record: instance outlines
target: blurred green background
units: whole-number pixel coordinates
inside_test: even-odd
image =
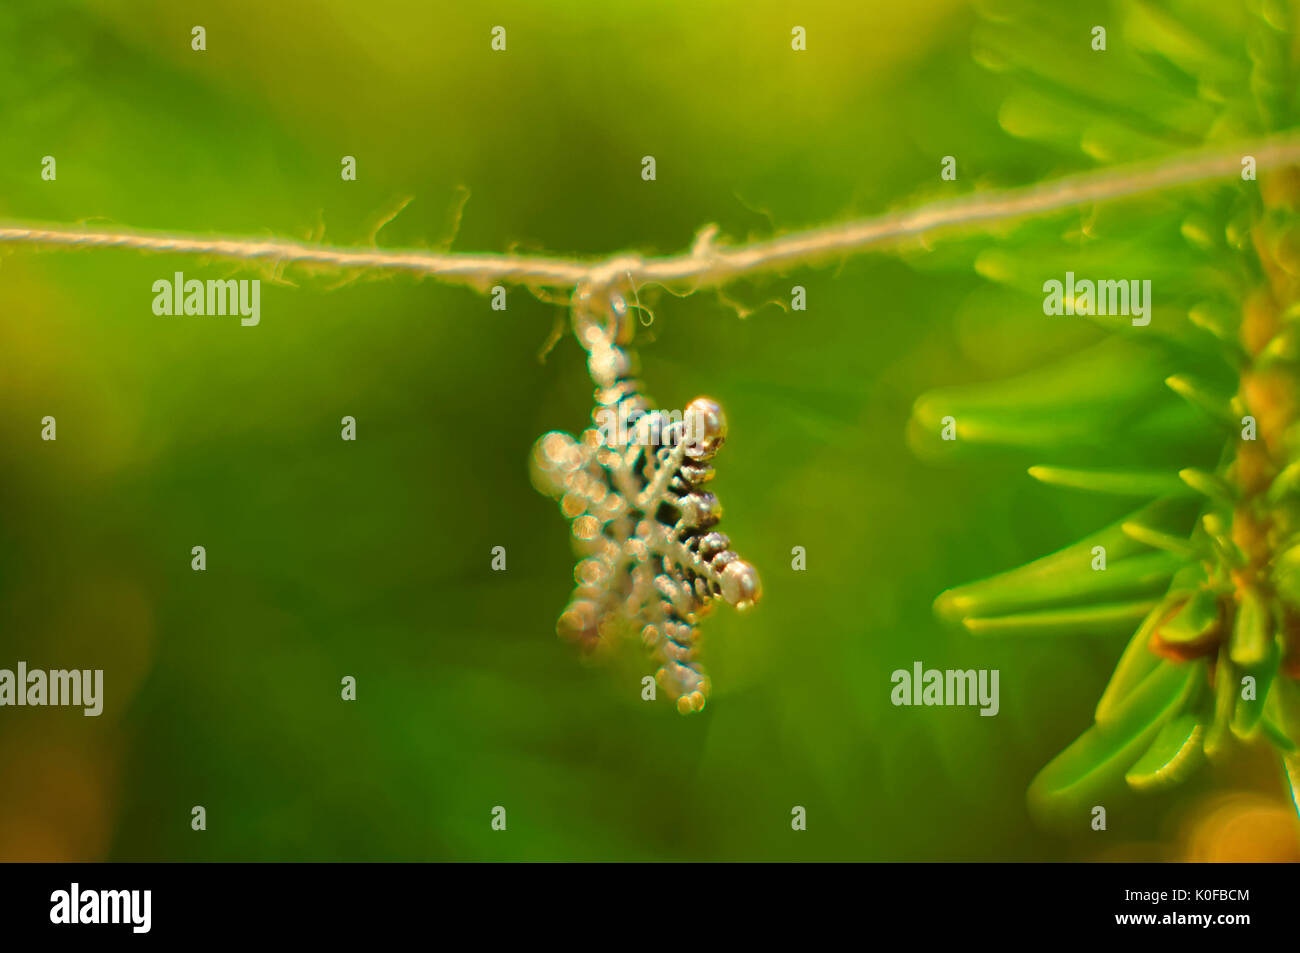
[[[592,394],[580,348],[567,336],[542,363],[537,354],[562,310],[514,288],[502,313],[480,295],[402,276],[310,275],[180,257],[6,248],[0,265],[0,666],[105,668],[106,712],[95,720],[74,709],[6,709],[0,715],[0,858],[61,860],[1012,859],[1175,855],[1181,828],[1210,781],[1153,801],[1118,794],[1106,840],[1035,830],[1022,797],[1035,771],[1085,727],[1123,641],[979,642],[936,623],[929,607],[938,591],[1051,551],[1127,510],[1037,485],[1007,462],[946,467],[914,459],[903,438],[912,402],[923,390],[1014,373],[1098,338],[1100,331],[1045,323],[969,269],[935,275],[883,254],[680,299],[664,295],[638,339],[648,391],[665,408],[710,393],[726,406],[732,433],[717,463],[725,530],[764,576],[765,602],[746,616],[719,610],[704,627],[714,697],[696,718],[639,698],[641,665],[585,667],[553,634],[573,581],[566,523],[529,484],[525,459],[539,433],[584,427]],[[448,4],[393,0],[170,3],[53,1],[0,6],[0,218],[298,238],[362,245],[402,198],[414,201],[377,235],[381,246],[589,255],[680,252],[708,222],[736,240],[863,215],[940,195],[939,157],[958,154],[961,187],[1026,182],[1086,166],[1005,135],[996,116],[1008,84],[971,60],[972,11],[960,3],[593,2]],[[1002,711],[892,707],[890,673],[920,660],[928,667],[1000,669]],[[179,270],[191,278],[261,277],[262,322],[153,315],[151,283]],[[783,311],[793,284],[808,288],[807,312]],[[40,441],[42,416],[58,418],[58,442]],[[808,52],[790,51],[792,25],[807,28]],[[357,442],[339,440],[341,416],[357,418]],[[358,701],[339,700],[342,676],[357,677]],[[340,180],[341,156],[357,157],[358,181]],[[489,30],[507,27],[508,51],[490,51]],[[190,571],[192,546],[207,547],[208,571]],[[808,831],[791,831],[791,806],[807,807]],[[494,805],[507,807],[508,832],[489,829]],[[190,830],[191,806],[207,808],[208,830]],[[508,548],[508,571],[489,571],[496,545]],[[194,24],[207,28],[207,52],[189,48]],[[57,157],[57,181],[40,180],[43,155]],[[657,157],[658,181],[640,179],[645,154]],[[807,571],[791,570],[791,547],[806,547]]]

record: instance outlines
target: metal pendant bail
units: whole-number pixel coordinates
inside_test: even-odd
[[[574,334],[586,350],[591,351],[597,347],[626,345],[633,339],[634,327],[629,307],[624,296],[609,285],[584,284],[575,290],[572,300],[572,318]]]

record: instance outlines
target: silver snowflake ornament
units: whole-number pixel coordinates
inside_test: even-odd
[[[554,431],[537,440],[531,460],[532,479],[539,490],[559,500],[561,511],[570,520],[574,544],[581,558],[575,569],[576,587],[557,624],[557,634],[591,653],[607,646],[623,633],[638,633],[660,666],[655,677],[683,714],[703,709],[711,686],[699,659],[698,622],[719,598],[741,610],[754,604],[762,592],[756,569],[731,550],[729,538],[715,529],[721,515],[720,503],[704,486],[715,476],[711,461],[727,437],[723,408],[707,397],[696,398],[681,415],[651,409],[631,373],[632,358],[619,345],[619,320],[627,313],[621,298],[615,295],[608,304],[614,327],[584,319],[575,301],[575,328],[589,353],[589,367],[597,388],[592,427],[577,438]]]

